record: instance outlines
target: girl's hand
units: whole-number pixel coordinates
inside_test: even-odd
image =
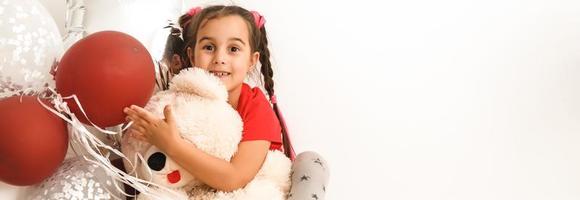
[[[164,113],[165,119],[158,118],[148,111],[138,106],[132,105],[132,106],[124,109],[124,113],[128,115],[127,118],[133,122],[128,132],[132,136],[138,139],[143,140],[157,147],[161,150],[167,152],[169,147],[176,142],[181,139],[180,135],[175,122],[171,109],[167,104],[164,109]]]

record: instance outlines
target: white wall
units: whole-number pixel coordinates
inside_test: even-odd
[[[277,94],[292,133],[296,151],[314,150],[322,154],[331,165],[331,183],[328,187],[327,199],[399,199],[403,200],[444,199],[537,199],[580,200],[580,64],[580,2],[572,0],[495,0],[480,1],[442,0],[366,1],[234,1],[239,5],[261,12],[266,17],[274,63]],[[197,1],[187,1],[185,5],[198,5]]]
[[[580,1],[515,0],[461,1],[446,0],[376,1],[357,1],[251,1],[238,3],[260,11],[267,17],[267,25],[275,58],[278,94],[299,151],[314,150],[324,155],[332,166],[328,199],[403,199],[407,200],[438,199],[580,199]]]

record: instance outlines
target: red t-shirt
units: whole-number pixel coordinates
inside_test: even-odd
[[[278,120],[269,102],[263,93],[259,88],[252,88],[243,82],[240,96],[238,102],[237,110],[241,117],[243,122],[243,132],[241,141],[266,140],[271,142],[270,150],[282,150],[281,128]]]

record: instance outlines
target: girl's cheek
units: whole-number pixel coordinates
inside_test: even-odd
[[[205,61],[204,57],[199,55],[200,54],[197,54],[192,62],[192,65],[198,67],[205,68],[206,64],[205,66]]]
[[[208,65],[207,64],[206,60],[202,59],[199,59],[198,62],[195,63],[197,67],[204,68],[204,69],[207,68]]]

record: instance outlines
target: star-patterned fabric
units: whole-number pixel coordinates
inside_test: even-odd
[[[314,152],[303,152],[297,156],[293,164],[291,174],[292,186],[288,195],[288,200],[324,200],[329,177],[329,172],[328,165],[324,159],[318,154]]]

